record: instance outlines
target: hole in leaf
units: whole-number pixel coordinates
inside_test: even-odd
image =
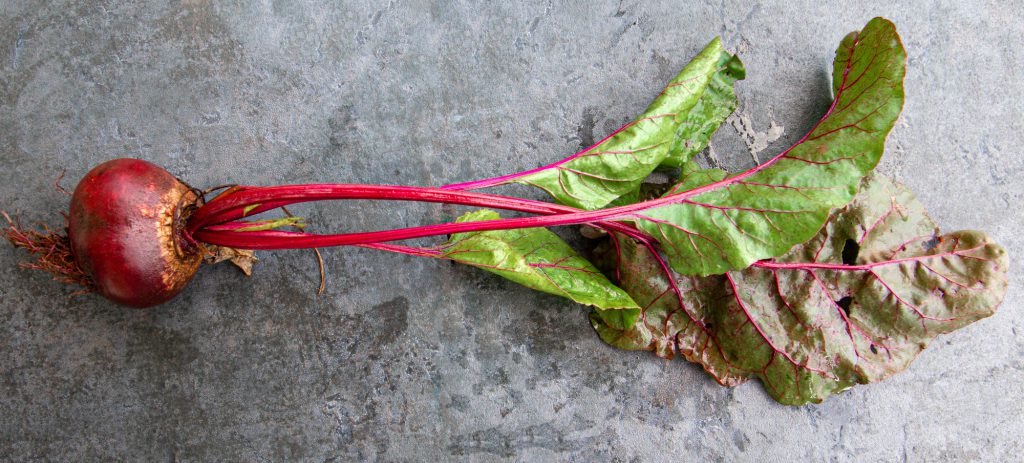
[[[835,302],[843,311],[848,318],[850,314],[850,310],[849,308],[853,300],[853,298],[849,296],[846,296]]]
[[[847,239],[844,244],[841,255],[843,264],[848,265],[855,265],[859,252],[859,243],[852,239]]]
[[[878,351],[875,345],[871,344],[873,345],[870,345],[870,351],[874,354],[878,354]]]

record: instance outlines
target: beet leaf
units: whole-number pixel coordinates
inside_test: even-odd
[[[660,166],[677,167],[685,163],[706,146],[711,136],[738,105],[732,84],[744,77],[744,68],[739,59],[724,50],[720,38],[712,41],[673,79],[640,116],[596,144],[556,163],[528,171],[487,180],[448,185],[448,189],[469,189],[514,182],[542,188],[559,203],[588,210],[604,207],[616,199],[637,189],[642,181]]]
[[[625,349],[651,350],[663,357],[671,357],[677,349],[686,359],[699,363],[720,382],[729,386],[757,376],[776,400],[788,404],[815,402],[859,383],[877,382],[907,368],[912,360],[939,334],[947,333],[994,313],[1006,290],[1008,263],[1005,251],[980,232],[962,231],[941,235],[911,191],[883,177],[877,175],[866,179],[860,193],[848,206],[834,214],[817,236],[775,260],[760,262],[747,269],[704,278],[673,275],[682,295],[673,292],[654,254],[629,239],[619,239],[618,272],[621,284],[643,308],[643,315],[630,330],[619,330],[592,316],[592,322],[604,341]],[[603,265],[617,264],[607,253]]]
[[[691,164],[685,164],[682,181],[667,193],[665,204],[633,213],[638,227],[660,240],[674,269],[682,274],[709,275],[747,267],[755,261],[783,254],[793,246],[810,238],[819,230],[832,209],[844,206],[852,199],[862,178],[875,167],[883,151],[885,139],[899,115],[903,102],[903,80],[906,55],[892,22],[876,17],[861,31],[849,34],[838,47],[834,68],[835,99],[828,111],[810,132],[791,147],[755,168],[733,176],[716,169],[701,170]]]
[[[679,120],[669,153],[661,165],[668,167],[680,167],[707,147],[711,138],[726,119],[736,110],[738,103],[734,88],[735,81],[745,79],[745,68],[737,56],[722,52],[719,62],[719,69],[712,77],[707,87],[695,105]]]
[[[711,317],[724,291],[724,276],[701,277],[683,276],[670,270],[658,254],[634,241],[616,234],[612,236],[617,245],[613,247],[610,241],[596,250],[597,264],[611,274],[617,274],[618,284],[627,291],[641,307],[642,315],[631,329],[624,330],[603,322],[595,313],[591,313],[591,323],[603,340],[614,347],[629,350],[648,350],[663,358],[672,359],[677,352],[690,362],[698,363],[722,385],[731,386],[740,384],[750,377],[746,371],[732,366],[718,341],[716,331],[704,321]],[[670,273],[675,277],[670,281],[665,275]]]

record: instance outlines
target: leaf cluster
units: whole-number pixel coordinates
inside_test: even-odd
[[[699,364],[722,385],[736,385],[756,376],[776,400],[788,404],[814,403],[853,385],[881,380],[904,369],[934,337],[993,314],[1006,288],[1007,257],[1004,250],[981,233],[970,231],[941,234],[908,189],[872,172],[884,150],[885,139],[902,110],[906,54],[892,22],[877,17],[839,43],[833,68],[834,101],[818,123],[795,144],[754,168],[738,173],[702,168],[693,160],[737,106],[734,84],[746,75],[742,63],[716,38],[701,51],[636,119],[588,149],[554,164],[506,180],[542,188],[556,203],[584,210],[608,210],[607,220],[629,225],[631,232],[607,232],[592,264],[546,228],[459,233],[425,254],[482,268],[529,287],[592,306],[591,322],[602,339],[616,348],[651,351],[665,359],[678,355]],[[678,168],[679,175],[665,192],[653,198],[644,182],[655,169]],[[459,222],[499,219],[498,213],[483,209],[463,216]]]

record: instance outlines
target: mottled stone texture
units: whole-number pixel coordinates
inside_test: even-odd
[[[0,458],[15,460],[241,461],[453,460],[702,461],[915,461],[1016,461],[1024,450],[1024,316],[1020,259],[1024,165],[1022,127],[1024,4],[1020,2],[678,2],[435,2],[207,1],[159,2],[3,0],[0,11],[0,209],[22,211],[23,220],[59,223],[68,199],[53,189],[53,180],[65,168],[68,187],[98,162],[125,155],[154,161],[199,187],[232,182],[260,184],[327,181],[438,184],[499,174],[552,161],[603,136],[641,110],[675,72],[715,34],[741,53],[750,77],[738,85],[742,112],[763,132],[772,119],[787,130],[762,156],[793,142],[828,105],[830,64],[839,39],[878,14],[895,20],[908,50],[907,102],[880,169],[911,185],[944,229],[983,228],[1011,251],[1010,290],[999,314],[937,341],[908,371],[884,383],[854,389],[816,406],[795,408],[776,405],[755,382],[731,390],[717,386],[696,366],[608,348],[591,332],[583,307],[522,288],[472,268],[357,249],[327,249],[328,291],[317,297],[317,266],[310,252],[265,253],[252,279],[227,266],[208,267],[177,301],[149,311],[127,311],[94,297],[69,297],[72,291],[15,266],[23,254],[0,246]],[[389,213],[363,202],[299,208],[321,230],[357,230],[448,220],[458,208],[399,204]],[[714,141],[717,157],[729,168],[748,166],[752,161],[735,129],[725,128]]]

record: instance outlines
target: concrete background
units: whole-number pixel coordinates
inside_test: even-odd
[[[1024,452],[1024,319],[1021,264],[1024,105],[1023,2],[722,2],[628,1],[492,3],[352,2],[332,7],[318,1],[48,2],[4,0],[0,8],[0,210],[23,211],[23,219],[58,224],[67,200],[51,186],[64,168],[69,189],[93,164],[128,155],[156,162],[197,186],[342,181],[432,185],[496,175],[551,162],[599,138],[640,111],[670,77],[716,34],[741,55],[750,76],[738,85],[742,111],[761,132],[774,120],[786,132],[767,149],[775,152],[800,136],[828,106],[828,72],[837,41],[878,14],[895,20],[908,50],[907,102],[880,169],[911,185],[944,229],[983,228],[1011,252],[1013,281],[999,314],[937,341],[908,371],[884,383],[855,388],[814,407],[784,407],[770,400],[756,381],[731,390],[717,386],[696,366],[608,348],[591,332],[583,307],[519,287],[475,269],[357,249],[328,250],[328,291],[317,298],[317,267],[309,252],[266,252],[252,279],[227,266],[207,267],[177,301],[149,311],[126,311],[94,296],[68,297],[72,291],[16,266],[23,254],[0,246],[0,460],[235,461],[571,460],[580,461],[1014,461]],[[388,213],[364,203],[326,205],[301,211],[321,230],[369,229],[448,220],[457,208],[403,205]],[[731,169],[753,163],[736,131],[727,127],[714,141],[715,153]]]

